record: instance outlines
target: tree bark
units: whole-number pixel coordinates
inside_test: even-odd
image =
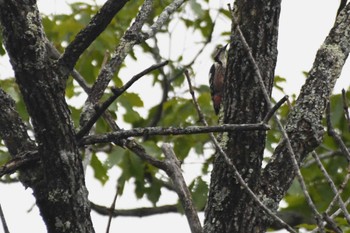
[[[265,232],[267,227],[265,214],[260,210],[244,189],[240,185],[221,156],[216,156],[211,178],[209,197],[206,212],[204,231],[209,233],[246,232]],[[233,23],[232,27],[231,38],[225,82],[223,123],[254,123],[261,122],[267,112],[267,106],[262,93],[261,88],[255,80],[256,73],[248,56],[247,50],[243,47]],[[265,1],[257,0],[237,0],[235,4],[234,14],[246,40],[250,47],[260,70],[267,90],[270,95],[272,90],[277,53],[278,24],[280,9],[280,1],[276,0]],[[259,179],[265,144],[266,132],[231,132],[222,134],[222,144],[226,152],[251,189],[256,193],[259,186]]]
[[[318,51],[314,64],[303,87],[294,107],[288,117],[287,123],[285,128],[298,164],[302,162],[304,158],[322,142],[324,132],[322,122],[323,115],[336,81],[350,52],[350,4],[346,5],[338,15],[335,23],[324,43]],[[289,188],[296,174],[291,157],[292,155],[288,149],[286,139],[281,140],[272,157],[264,169],[260,168],[265,140],[264,132],[243,132],[238,135],[233,132],[222,135],[222,145],[250,187],[265,205],[272,210],[277,210],[279,203]],[[206,211],[205,232],[265,232],[271,221],[256,205],[243,189],[238,184],[221,157],[215,159],[212,175],[208,205]],[[224,107],[224,123],[248,123],[259,122],[266,113],[266,104],[253,78],[255,74],[247,55],[233,29],[232,40],[229,55],[225,86]],[[277,39],[278,17],[280,6],[280,1],[236,1],[237,5],[235,11],[238,23],[250,47],[264,79],[265,86],[271,95],[273,75],[277,53],[276,46]]]
[[[322,121],[325,110],[336,81],[339,77],[350,51],[350,4],[347,4],[345,8],[340,12],[332,29],[317,53],[313,66],[309,73],[305,83],[302,88],[295,105],[288,117],[286,128],[297,162],[300,164],[309,152],[313,151],[323,140],[324,128]],[[292,183],[295,173],[284,139],[275,150],[271,160],[265,168],[262,174],[261,181],[262,193],[271,200],[277,203],[281,200]]]
[[[34,0],[23,1],[9,0],[0,2],[0,20],[5,47],[9,55],[12,66],[15,72],[15,77],[23,97],[34,128],[37,147],[42,166],[42,177],[30,186],[33,190],[41,214],[46,224],[48,232],[94,232],[90,216],[90,205],[87,197],[88,193],[85,185],[83,169],[75,138],[75,133],[67,104],[65,100],[65,78],[60,72],[55,60],[50,60],[50,55],[46,49],[45,44],[47,40],[42,27],[40,15]]]

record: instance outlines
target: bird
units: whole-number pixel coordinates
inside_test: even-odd
[[[209,74],[209,84],[211,95],[211,97],[216,115],[219,113],[222,100],[223,96],[224,78],[225,78],[226,64],[227,57],[226,52],[226,48],[228,44],[226,44],[226,45],[222,47],[222,46],[216,48],[214,52],[214,62],[210,69]]]

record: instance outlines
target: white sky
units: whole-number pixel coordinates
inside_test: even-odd
[[[284,0],[282,4],[282,9],[280,21],[279,52],[276,74],[287,78],[286,90],[287,94],[298,93],[305,79],[301,72],[310,70],[317,50],[321,45],[333,24],[339,1],[329,0]],[[29,228],[31,232],[44,233],[46,230],[36,207],[28,215],[26,211],[31,208],[34,203],[34,199],[31,194],[31,190],[24,190],[23,186],[11,184],[11,185],[0,184],[0,201],[11,232],[27,232]],[[186,218],[177,214],[166,214],[143,218],[117,218],[112,221],[111,232],[126,233],[139,231],[157,233],[165,232],[170,233],[180,232],[185,233],[190,232]],[[90,199],[99,204],[109,206],[114,196],[115,185],[114,181],[119,173],[115,168],[109,172],[111,182],[103,187],[93,177],[92,171],[88,168],[87,175],[87,184],[90,194]],[[133,194],[133,184],[126,185],[125,195],[117,199],[117,208],[125,208],[151,206],[149,202],[136,200]],[[198,63],[192,68],[196,71],[195,83],[207,82],[207,76],[212,46],[199,58]],[[63,1],[38,0],[39,7],[47,13],[59,13],[68,9]],[[342,88],[347,88],[350,83],[349,75],[350,68],[348,64],[343,68],[343,73],[336,86],[335,93],[339,93]],[[105,232],[108,217],[102,217],[92,212],[96,232]],[[193,38],[188,33],[178,39],[176,44],[181,47],[172,52],[184,51],[184,47]],[[161,200],[159,204],[173,204],[177,197],[172,193],[167,193]],[[230,22],[225,19],[219,21],[217,31],[229,30]],[[150,85],[150,81],[145,80],[135,85],[132,89],[136,92]],[[193,170],[198,170],[198,166],[188,164],[183,170],[192,172],[186,178],[193,177]],[[7,65],[0,59],[1,77],[7,77],[4,72]],[[137,65],[137,72],[152,64],[143,62]],[[225,7],[230,1],[220,1],[220,5]],[[147,99],[148,94],[141,93],[142,99]],[[152,97],[149,104],[154,104]],[[219,40],[218,34],[213,37]],[[133,67],[133,63],[130,63],[129,67]]]

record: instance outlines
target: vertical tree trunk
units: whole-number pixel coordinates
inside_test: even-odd
[[[0,2],[0,21],[2,28],[2,34],[5,46],[15,73],[16,80],[19,86],[28,110],[34,129],[40,160],[42,164],[42,176],[40,180],[31,185],[41,214],[46,224],[48,232],[94,232],[90,216],[90,205],[87,197],[88,193],[84,181],[84,175],[81,162],[76,143],[74,129],[67,104],[66,104],[64,91],[66,78],[61,75],[55,61],[51,60],[45,45],[46,40],[38,10],[36,6],[36,1],[32,0],[26,1],[9,0]]]
[[[204,232],[211,233],[244,232],[265,232],[268,220],[263,213],[240,185],[221,156],[217,156],[215,160],[211,180],[209,198],[207,205]],[[256,123],[261,122],[267,112],[267,105],[262,94],[261,88],[255,80],[256,73],[246,51],[241,42],[233,24],[232,29],[228,63],[225,82],[224,107],[224,123]],[[280,0],[263,1],[259,0],[236,0],[235,5],[235,17],[250,47],[262,74],[266,88],[270,95],[272,90],[277,54],[278,23],[280,10]],[[223,147],[251,189],[257,194],[260,175],[266,136],[265,132],[250,132],[229,133],[222,135]]]

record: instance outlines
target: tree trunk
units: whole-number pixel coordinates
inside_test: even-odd
[[[257,206],[248,194],[237,181],[227,164],[221,156],[216,156],[211,179],[209,198],[206,210],[204,232],[212,233],[243,232],[265,232],[268,220],[265,215]],[[256,73],[252,63],[249,59],[247,51],[243,46],[233,23],[225,82],[224,105],[224,123],[238,124],[243,123],[256,123],[261,122],[267,112],[267,105],[264,99],[261,88],[255,80]],[[272,90],[277,54],[278,23],[280,10],[280,1],[274,0],[267,1],[255,0],[236,0],[234,13],[238,23],[257,63],[262,75],[266,87],[270,95]],[[265,144],[266,133],[262,131],[251,132],[227,133],[222,135],[223,147],[251,189],[257,194],[259,184],[259,179]]]
[[[222,135],[222,141],[223,147],[251,189],[264,204],[273,211],[277,210],[279,203],[289,188],[296,174],[293,160],[299,165],[306,156],[322,142],[324,132],[322,122],[323,115],[336,81],[350,52],[350,26],[349,3],[339,14],[334,25],[325,41],[318,51],[314,63],[302,88],[295,105],[289,115],[285,129],[289,142],[285,138],[279,143],[266,167],[262,170],[261,165],[265,140],[265,136],[263,132],[232,133]],[[238,183],[222,157],[218,156],[215,160],[212,174],[208,204],[206,209],[205,232],[265,232],[271,220],[254,202],[247,193]],[[224,123],[251,123],[260,122],[266,113],[266,104],[260,90],[253,78],[256,74],[249,60],[248,55],[235,31],[235,25],[233,25],[231,47],[229,53],[228,65],[226,75],[224,103]],[[277,53],[277,39],[278,19],[280,8],[280,1],[249,1],[239,0],[235,9],[237,20],[261,72],[266,87],[270,95],[272,86]],[[289,146],[292,150],[294,155],[292,155]]]
[[[60,73],[55,61],[51,59],[45,45],[47,40],[43,30],[39,13],[34,0],[22,1],[9,0],[0,2],[0,22],[2,26],[2,36],[14,70],[16,79],[25,102],[34,128],[38,154],[42,165],[41,177],[37,177],[36,182],[29,184],[33,191],[41,214],[46,224],[48,232],[94,232],[90,216],[90,205],[87,197],[88,193],[84,181],[84,174],[75,138],[75,133],[68,107],[65,101],[65,95],[64,91],[66,78]]]

